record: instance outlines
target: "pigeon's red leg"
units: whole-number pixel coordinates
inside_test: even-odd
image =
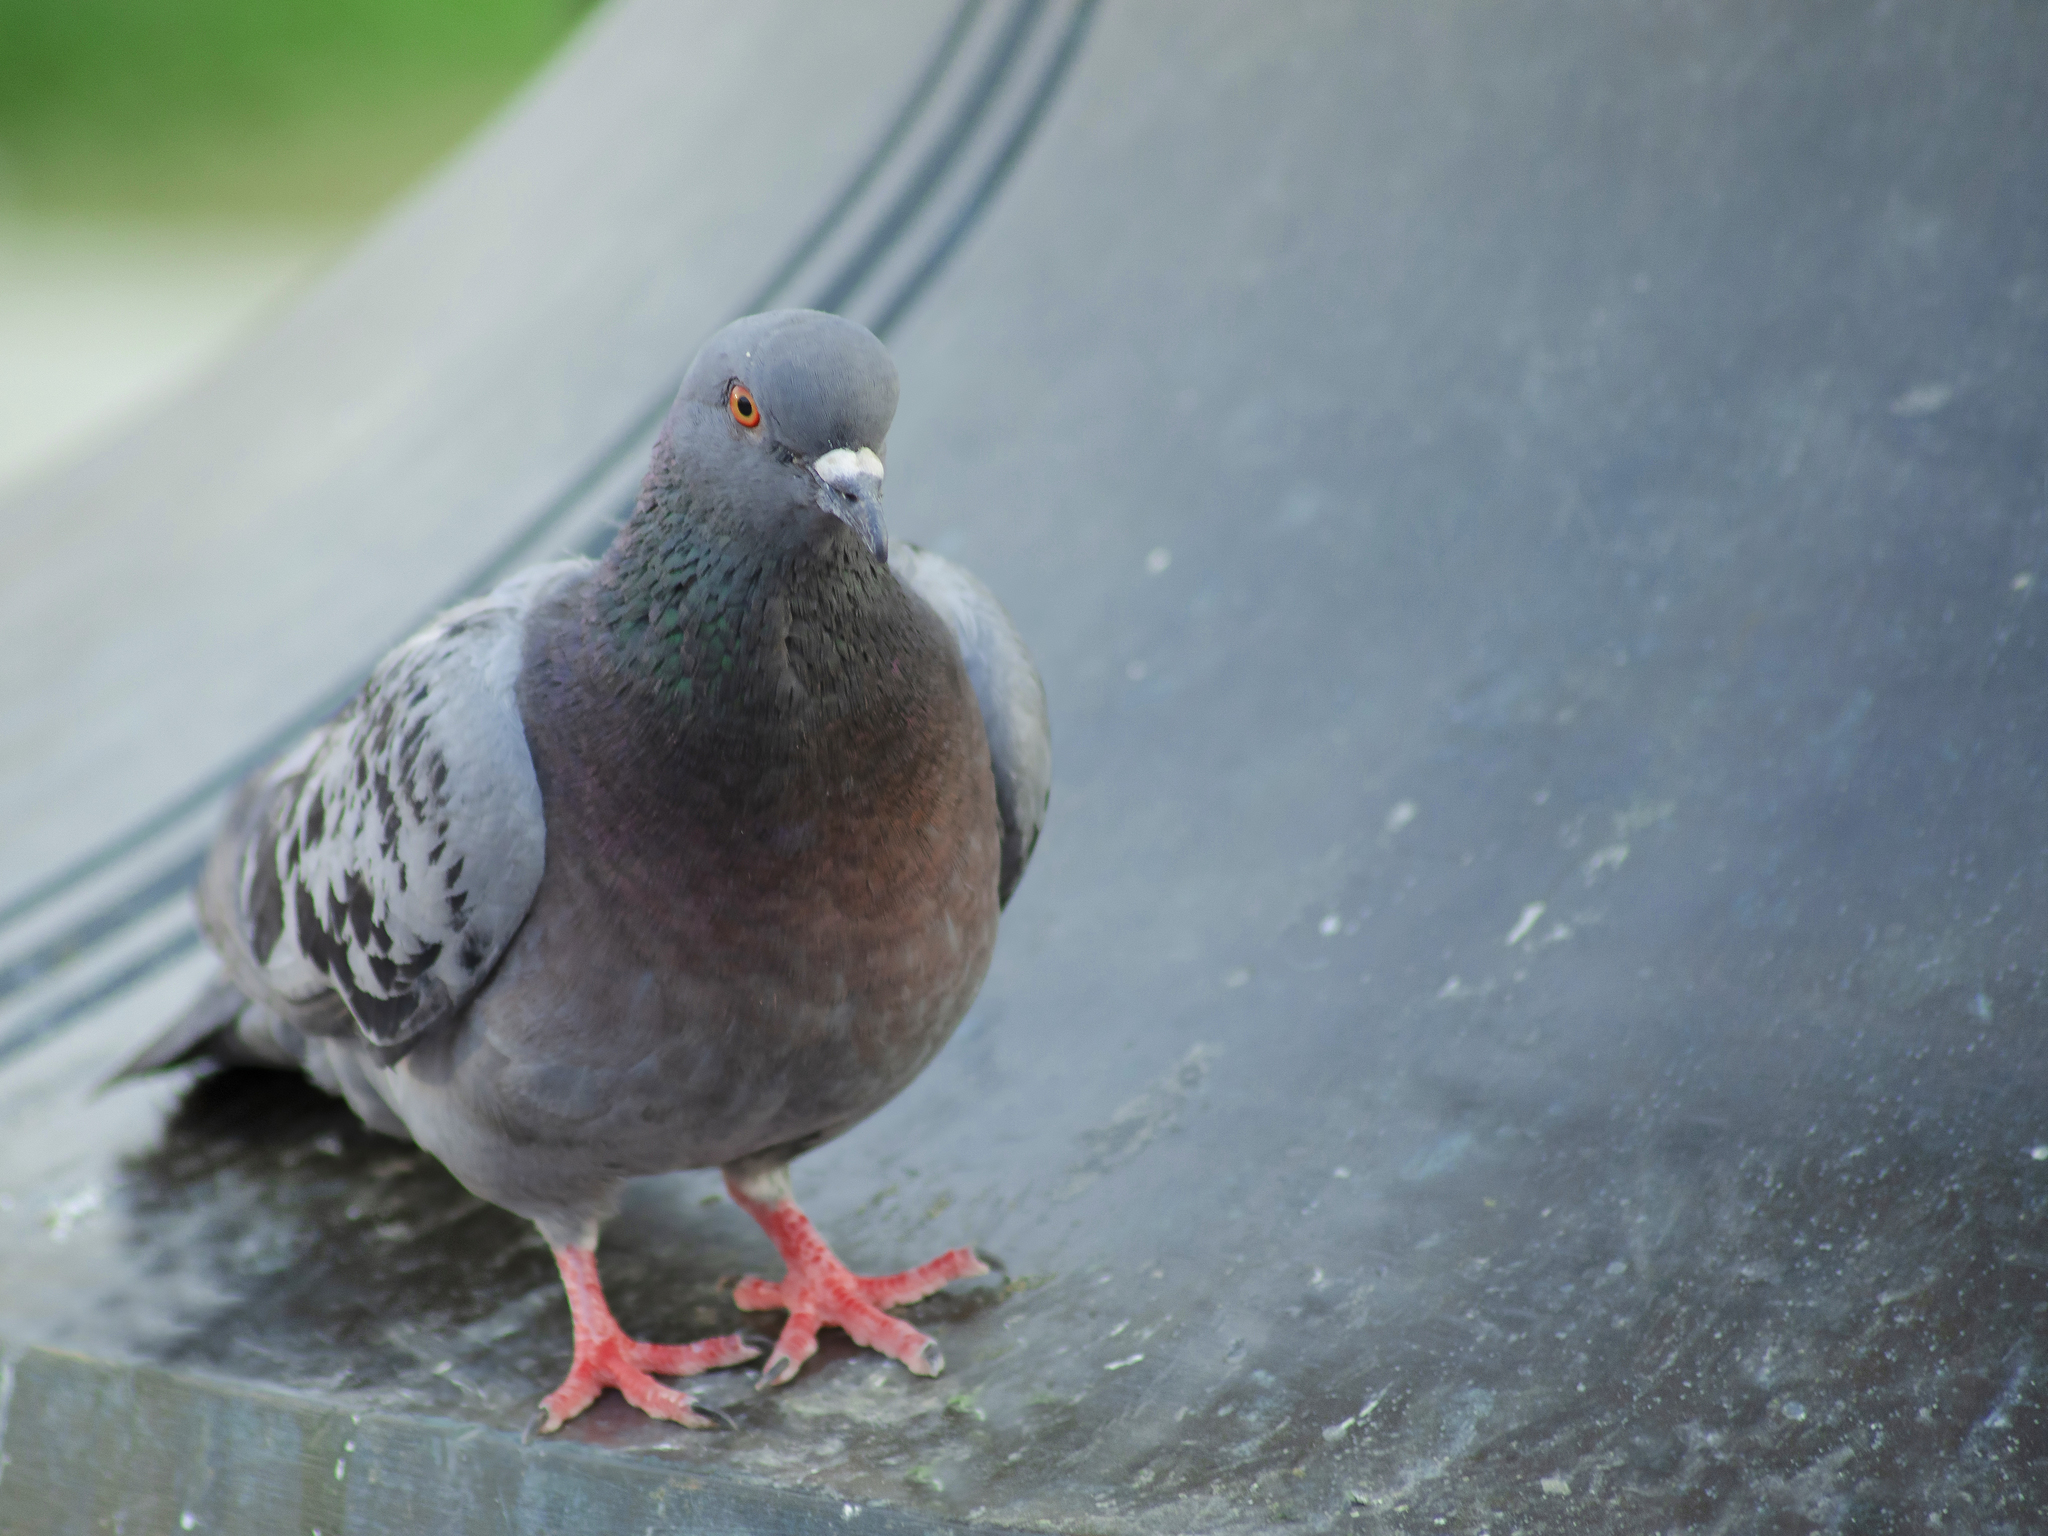
[[[552,1248],[568,1296],[574,1331],[574,1361],[562,1385],[543,1400],[543,1433],[551,1433],[589,1407],[607,1386],[617,1388],[630,1404],[651,1416],[695,1428],[731,1428],[730,1422],[714,1410],[697,1407],[687,1394],[654,1382],[650,1373],[685,1377],[754,1358],[760,1350],[737,1333],[686,1345],[653,1345],[628,1338],[611,1314],[601,1289],[594,1249],[560,1245]]]
[[[726,1181],[731,1197],[759,1223],[782,1256],[788,1273],[778,1282],[749,1276],[738,1283],[733,1300],[743,1310],[785,1309],[790,1315],[757,1385],[764,1388],[787,1383],[815,1350],[817,1330],[827,1324],[842,1328],[855,1342],[900,1361],[916,1374],[931,1376],[941,1373],[945,1364],[937,1342],[881,1309],[921,1299],[956,1279],[989,1273],[971,1248],[956,1248],[917,1268],[888,1276],[865,1277],[850,1273],[794,1201],[785,1166],[727,1175]]]

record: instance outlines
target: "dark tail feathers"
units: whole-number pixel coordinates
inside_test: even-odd
[[[217,973],[186,1011],[106,1080],[105,1087],[204,1059],[233,1059],[233,1028],[249,1002],[224,973]]]

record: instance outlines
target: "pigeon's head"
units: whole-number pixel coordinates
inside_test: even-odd
[[[801,537],[824,513],[850,527],[877,562],[887,561],[887,539],[879,507],[886,436],[899,398],[896,370],[882,344],[863,327],[843,317],[810,310],[780,310],[746,317],[725,327],[705,344],[689,368],[665,429],[693,500],[712,500],[765,532]]]

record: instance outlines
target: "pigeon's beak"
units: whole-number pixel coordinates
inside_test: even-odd
[[[822,483],[818,498],[820,506],[859,534],[879,563],[887,564],[888,542],[879,505],[884,471],[882,461],[874,451],[865,447],[857,449],[837,448],[818,457],[810,467]]]

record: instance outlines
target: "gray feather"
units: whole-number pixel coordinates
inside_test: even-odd
[[[444,615],[386,657],[351,706],[244,788],[200,887],[202,915],[237,987],[307,1035],[359,1034],[385,1060],[397,1060],[419,1037],[460,1010],[488,976],[521,924],[544,872],[545,821],[516,696],[527,614],[556,585],[589,569],[580,561],[537,568]]]
[[[901,541],[891,541],[889,568],[945,620],[958,646],[979,705],[989,743],[1003,833],[999,900],[1007,904],[1033,852],[1046,815],[1051,779],[1049,721],[1043,684],[1019,633],[990,590],[967,570],[939,555]]]

